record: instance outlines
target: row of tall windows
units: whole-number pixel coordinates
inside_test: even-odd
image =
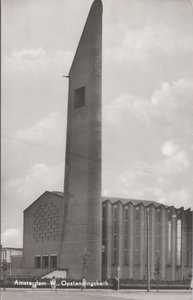
[[[166,219],[167,221],[166,230],[162,233],[162,218],[161,209],[157,208],[155,211],[155,246],[156,256],[159,257],[161,256],[162,238],[163,233],[166,244],[166,264],[171,265],[172,261],[172,249],[175,249],[175,257],[176,265],[180,267],[182,260],[182,227],[181,214],[179,213],[176,215],[169,211],[168,210]],[[118,265],[119,241],[119,222],[118,205],[113,205],[112,219],[113,223],[112,238],[112,265]],[[123,210],[123,264],[128,266],[129,262],[130,236],[129,232],[130,214],[130,210],[128,206],[125,206]],[[140,240],[140,218],[140,207],[135,207],[134,211],[133,242],[133,246],[132,246],[134,253],[134,265],[140,265],[140,247],[141,249]],[[144,224],[144,231],[141,227],[144,233],[143,245],[146,249],[146,224]],[[188,247],[187,247],[186,263],[184,264],[189,265],[189,256]],[[105,225],[105,214],[103,211],[103,229]],[[103,232],[103,245],[105,248],[105,232]],[[188,227],[185,222],[185,226],[184,230],[187,235]],[[174,228],[175,233],[172,234]],[[144,253],[146,250],[144,248]]]
[[[35,257],[35,267],[36,269],[43,268],[56,268],[57,266],[57,255],[46,255],[40,256],[42,255],[38,255],[36,256]]]

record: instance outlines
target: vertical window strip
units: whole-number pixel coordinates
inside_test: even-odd
[[[181,240],[182,236],[181,219],[178,219],[177,222],[177,264],[178,266],[181,265],[181,254],[182,242],[182,238]]]
[[[105,224],[106,216],[106,207],[104,204],[102,207],[102,265],[106,264],[106,248],[107,240],[106,242],[107,237],[106,230],[106,222]]]
[[[168,222],[168,264],[171,264],[171,218]]]
[[[113,257],[112,262],[114,265],[118,265],[118,235],[119,237],[118,232],[118,207],[119,206],[115,205],[113,207],[113,255],[112,255]]]
[[[136,207],[135,212],[135,251],[134,264],[137,265],[140,263],[140,255],[139,251],[140,243],[140,235],[139,237],[140,231],[140,212],[139,207]]]
[[[162,210],[158,209],[156,211],[156,225],[155,236],[156,234],[155,239],[156,241],[155,246],[156,252],[159,257],[160,253],[160,249],[161,245],[160,241],[161,237],[161,211]]]
[[[129,210],[127,205],[125,208],[124,206],[124,264],[127,265],[128,265],[128,249],[129,245],[128,240],[129,236],[128,238],[128,234],[129,218]]]

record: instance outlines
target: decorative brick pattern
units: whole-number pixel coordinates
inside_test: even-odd
[[[34,227],[33,234],[34,240],[38,242],[41,241],[51,240],[55,240],[58,238],[59,234],[59,208],[52,202],[50,203],[40,204],[34,213],[33,218],[33,223]]]

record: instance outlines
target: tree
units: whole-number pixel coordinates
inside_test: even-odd
[[[85,248],[84,252],[82,256],[82,279],[85,275],[85,271],[89,264],[90,264],[91,258],[91,254],[89,250],[87,249],[89,248]]]
[[[161,267],[160,257],[158,254],[157,257],[155,267],[155,272],[157,280],[157,291],[159,291],[159,279]]]
[[[3,271],[3,276],[4,286],[4,290],[5,290],[6,276],[6,272],[8,269],[8,264],[6,260],[3,260],[2,265],[1,263],[1,267]]]

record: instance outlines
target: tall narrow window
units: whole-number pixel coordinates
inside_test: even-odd
[[[185,261],[185,265],[186,267],[189,266],[189,251],[186,251]]]
[[[182,235],[181,226],[181,219],[178,219],[177,222],[177,264],[178,266],[181,265],[181,245],[182,247],[181,242],[181,233]]]
[[[124,264],[127,265],[128,265],[128,254],[129,242],[128,238],[129,239],[128,233],[129,217],[129,210],[127,205],[125,208],[124,206],[124,243],[123,241],[124,245]]]
[[[184,234],[185,238],[184,240],[186,252],[185,255],[185,266],[189,266],[189,250],[188,252],[189,244],[189,240],[188,225],[188,219],[186,215],[185,214],[184,223]]]
[[[50,268],[57,268],[57,255],[51,255],[50,258]]]
[[[134,263],[135,265],[139,265],[140,263],[140,251],[139,253],[140,245],[140,220],[139,222],[140,218],[140,212],[139,207],[136,207],[135,212],[135,232],[134,249]]]
[[[156,234],[155,238],[156,242],[155,245],[156,253],[158,257],[160,256],[160,252],[161,242],[160,244],[161,238],[161,210],[158,208],[156,211],[156,221],[155,236]]]
[[[168,211],[168,221],[167,236],[167,264],[171,264],[171,213],[172,212]]]
[[[48,268],[49,266],[49,258],[46,254],[46,256],[43,256],[42,259],[42,268]]]
[[[35,256],[35,267],[36,269],[41,268],[41,256]]]
[[[75,90],[74,99],[74,109],[76,109],[84,106],[85,104],[85,86],[84,86],[82,87],[81,87]]]
[[[106,233],[106,207],[104,204],[102,207],[102,265],[106,264],[106,240],[107,236]]]
[[[113,207],[113,249],[112,258],[112,262],[114,265],[118,265],[118,240],[119,236],[118,231],[118,207],[119,206],[115,205]]]

